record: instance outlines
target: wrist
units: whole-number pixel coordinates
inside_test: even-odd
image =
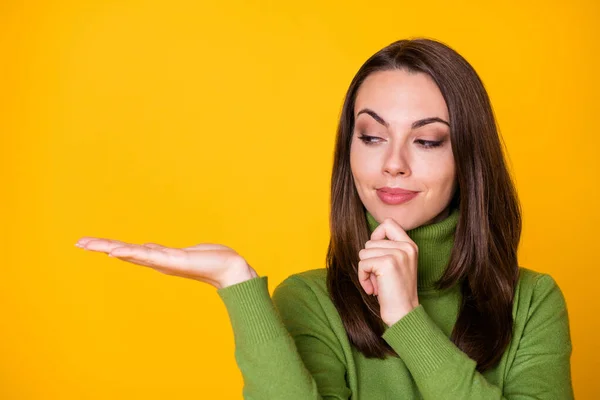
[[[221,289],[230,286],[241,283],[251,279],[258,276],[255,274],[251,274],[249,270],[248,272],[238,274],[223,280],[217,283],[216,287],[218,288],[216,289]]]
[[[223,277],[215,286],[220,289],[240,283],[244,282],[253,278],[258,277],[258,275],[254,269],[249,265],[247,263],[244,259],[240,259],[240,260],[230,267],[227,276]]]
[[[417,302],[412,302],[404,306],[399,308],[392,314],[386,317],[383,321],[389,327],[393,325],[419,306],[418,300]]]

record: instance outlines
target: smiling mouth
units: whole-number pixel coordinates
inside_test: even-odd
[[[418,195],[419,192],[405,191],[401,190],[396,193],[391,193],[387,191],[381,189],[377,190],[377,194],[381,201],[389,205],[396,205],[405,203],[411,200]]]

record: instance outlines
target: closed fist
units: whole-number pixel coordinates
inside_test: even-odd
[[[417,279],[418,247],[398,223],[391,218],[387,218],[372,232],[370,240],[366,242],[365,247],[359,253],[358,273],[360,284],[367,294],[376,295],[379,301],[381,318],[389,327],[413,309],[419,305],[417,291]]]

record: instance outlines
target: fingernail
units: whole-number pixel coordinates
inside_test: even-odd
[[[81,248],[83,247],[80,243],[76,243],[75,246]]]

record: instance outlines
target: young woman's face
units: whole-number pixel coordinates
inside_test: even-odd
[[[448,110],[444,99],[438,87],[427,74],[409,72],[402,70],[378,71],[368,76],[358,90],[354,110],[355,123],[350,150],[350,163],[356,189],[363,204],[379,223],[390,216],[406,230],[441,220],[449,214],[447,208],[456,188],[455,164],[451,146]],[[378,190],[385,187],[398,188],[415,192],[413,196],[390,196]]]

